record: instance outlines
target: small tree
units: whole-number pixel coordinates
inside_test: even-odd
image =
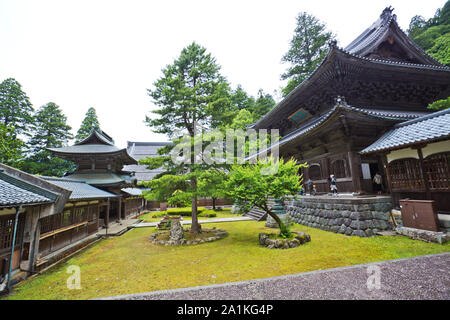
[[[226,173],[222,170],[216,169],[205,170],[199,177],[198,182],[199,195],[212,198],[212,202],[213,210],[216,210],[216,200],[220,198],[224,198],[226,195],[225,182],[226,184],[227,177]]]
[[[302,176],[299,173],[300,168],[308,166],[305,164],[297,164],[296,160],[292,159],[288,161],[281,159],[277,163],[271,158],[264,161],[258,161],[258,163],[253,165],[234,165],[229,175],[226,185],[227,193],[231,198],[235,199],[245,212],[249,211],[251,208],[256,207],[263,210],[273,218],[279,226],[281,234],[286,237],[290,235],[289,231],[281,219],[271,209],[269,205],[269,198],[275,198],[284,199],[289,195],[296,196],[301,189]]]

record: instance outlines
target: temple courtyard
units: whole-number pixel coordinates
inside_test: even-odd
[[[92,299],[156,291],[220,284],[289,275],[376,262],[450,252],[450,243],[442,245],[413,240],[403,236],[378,236],[369,238],[351,237],[324,231],[295,224],[292,230],[305,232],[311,236],[312,241],[299,247],[287,250],[272,250],[258,245],[258,233],[274,231],[264,226],[266,222],[246,221],[237,222],[205,223],[203,227],[215,227],[228,231],[228,237],[214,242],[190,246],[159,246],[150,242],[150,235],[156,231],[153,227],[135,228],[119,236],[100,240],[68,259],[45,271],[40,275],[32,277],[16,286],[12,294],[2,299]],[[439,272],[448,267],[448,254],[435,256],[437,261],[424,257],[412,262],[390,263],[381,268],[381,289],[386,290],[396,285],[392,279],[392,272],[405,279],[418,276],[413,269],[429,270],[432,279],[433,272]],[[70,266],[79,266],[81,271],[81,289],[67,289],[67,281],[70,274],[66,272]],[[336,289],[345,284],[354,285],[352,276],[337,276]],[[335,273],[312,273],[326,282],[327,277],[332,280]],[[352,271],[365,279],[370,275],[361,276],[362,268]],[[404,290],[409,290],[406,296],[415,295],[410,285]],[[274,279],[267,282],[258,282],[262,287]],[[295,278],[305,285],[309,282]],[[265,297],[247,296],[248,299]],[[275,283],[283,284],[284,278]],[[294,298],[288,296],[284,299]]]

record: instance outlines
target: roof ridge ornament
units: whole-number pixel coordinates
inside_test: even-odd
[[[334,48],[337,47],[337,40],[335,39],[331,40],[330,40],[328,44],[330,48]]]
[[[388,19],[392,17],[393,16],[392,13],[394,9],[392,6],[390,6],[385,8],[380,16],[380,18],[387,20]],[[395,18],[395,15],[394,16]]]
[[[347,105],[347,103],[344,96],[337,96],[335,99],[336,104],[341,105]]]

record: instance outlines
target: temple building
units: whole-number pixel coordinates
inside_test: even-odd
[[[107,134],[98,128],[93,130],[89,136],[82,141],[71,146],[47,149],[57,156],[66,160],[73,161],[76,165],[76,170],[74,173],[67,175],[64,179],[74,182],[83,182],[112,194],[117,197],[110,197],[109,204],[107,207],[102,206],[99,216],[102,225],[107,225],[111,222],[115,221],[119,221],[139,212],[144,206],[142,195],[137,193],[135,189],[137,180],[132,173],[123,171],[124,165],[136,165],[137,161],[128,154],[127,149],[120,149],[114,145],[114,140]]]
[[[374,23],[345,48],[339,48],[335,42],[330,44],[329,52],[313,73],[278,104],[266,115],[249,128],[256,129],[279,129],[281,138],[278,143],[280,155],[285,158],[293,157],[302,162],[307,162],[310,167],[304,170],[304,181],[311,179],[316,186],[319,193],[329,193],[329,174],[336,175],[339,193],[373,194],[373,177],[379,171],[386,185],[385,159],[378,153],[359,153],[373,143],[396,125],[431,113],[427,106],[434,101],[450,97],[450,69],[432,58],[413,42],[399,27],[392,8],[386,8]]]

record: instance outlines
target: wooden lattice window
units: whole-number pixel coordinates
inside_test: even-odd
[[[442,153],[431,155],[424,159],[424,168],[427,174],[429,181],[430,191],[443,191],[450,190],[450,152]]]
[[[331,164],[331,173],[335,175],[336,178],[343,178],[347,177],[346,162],[344,159],[340,159],[333,161]]]
[[[309,178],[312,180],[318,180],[322,179],[321,168],[319,164],[311,164],[309,168]]]
[[[15,215],[9,215],[7,216],[0,216],[0,252],[6,251],[10,249],[12,245],[13,235],[15,220]],[[22,213],[18,221],[18,231],[17,231],[15,244],[16,246],[22,242],[23,231],[24,223],[25,219]]]
[[[419,159],[410,158],[405,159],[400,159],[394,161],[389,164],[389,172],[392,189],[392,191],[401,191],[422,192],[425,190],[424,183],[422,176],[422,171]]]

